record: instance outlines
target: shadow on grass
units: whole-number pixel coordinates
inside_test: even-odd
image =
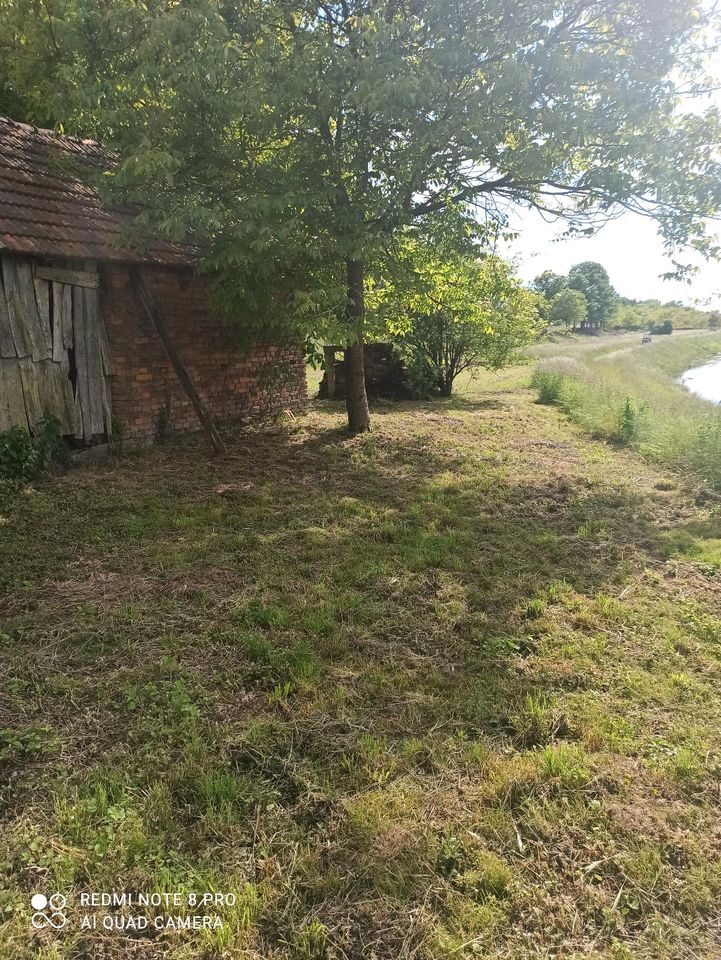
[[[21,500],[21,522],[3,554],[5,580],[17,585],[8,602],[30,644],[39,649],[33,635],[65,621],[67,666],[85,664],[124,627],[108,617],[121,601],[137,605],[145,635],[161,634],[175,619],[223,625],[221,610],[232,610],[236,621],[250,605],[282,611],[280,623],[259,624],[282,645],[301,637],[322,647],[329,635],[343,634],[342,650],[403,670],[420,654],[440,673],[474,671],[485,654],[498,669],[506,653],[525,648],[553,594],[567,589],[586,595],[617,588],[629,574],[636,550],[664,558],[668,550],[644,512],[639,494],[608,487],[580,487],[560,478],[509,481],[501,467],[468,460],[464,454],[436,448],[422,437],[373,434],[353,441],[333,427],[305,439],[285,431],[247,436],[225,462],[197,460],[193,447],[180,447],[124,465],[95,468],[82,485],[61,481],[44,491],[41,500]],[[77,644],[85,620],[98,645]],[[504,684],[497,697],[505,701],[512,693]],[[316,631],[312,610],[323,611]],[[42,670],[43,652],[33,666]]]
[[[466,411],[470,412],[507,409],[509,405],[495,397],[480,397],[476,398],[464,396],[460,394],[454,394],[449,398],[439,398],[428,400],[401,400],[369,399],[369,405],[372,417],[377,416],[383,417],[394,414],[426,412],[442,412],[450,410]],[[319,400],[319,409],[330,412],[339,413],[345,413],[345,401],[333,401]],[[348,436],[346,428],[341,428],[340,432]]]
[[[617,593],[644,553],[657,553],[658,539],[639,494],[612,487],[572,483],[562,477],[516,475],[454,443],[454,424],[440,444],[417,420],[390,420],[388,429],[353,440],[334,426],[306,435],[293,429],[243,436],[226,459],[208,462],[189,444],[76,473],[15,501],[1,562],[6,583],[12,583],[0,686],[6,693],[0,725],[14,731],[2,758],[10,771],[5,799],[7,821],[42,820],[45,838],[38,848],[55,851],[38,868],[63,888],[116,889],[198,875],[218,889],[241,876],[276,887],[275,903],[291,904],[258,920],[273,950],[322,905],[325,918],[344,917],[347,955],[399,956],[410,904],[420,904],[436,870],[441,890],[450,853],[436,852],[438,830],[422,825],[423,795],[444,786],[453,798],[461,774],[476,788],[484,752],[542,745],[576,733],[553,706],[557,694],[592,682],[580,666],[543,674],[526,668],[548,636],[546,619],[569,594]],[[395,913],[386,938],[373,942],[370,900]],[[374,802],[394,829],[385,850],[372,844]],[[488,409],[487,402],[451,401],[420,410]],[[22,889],[29,884],[22,867],[10,879]],[[43,726],[53,738],[31,733]]]

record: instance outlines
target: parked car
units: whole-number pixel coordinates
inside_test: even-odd
[[[642,337],[642,344],[651,343],[651,336],[649,333],[645,333]]]

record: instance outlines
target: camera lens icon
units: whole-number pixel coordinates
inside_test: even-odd
[[[58,930],[62,929],[67,921],[64,911],[67,902],[66,897],[61,894],[57,893],[48,898],[44,894],[38,893],[33,895],[30,902],[34,912],[31,919],[32,926],[37,929],[50,928]]]

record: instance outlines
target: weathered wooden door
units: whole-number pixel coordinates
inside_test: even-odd
[[[112,421],[108,378],[112,372],[110,351],[100,309],[98,273],[94,262],[84,262],[82,270],[40,265],[28,258],[5,255],[1,257],[0,309],[0,431],[16,425],[33,431],[45,416],[57,417],[63,434],[88,443],[97,442],[110,435]]]

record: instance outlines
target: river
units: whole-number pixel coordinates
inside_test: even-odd
[[[695,395],[705,400],[715,403],[721,403],[721,355],[701,366],[689,369],[680,377],[679,382]]]

